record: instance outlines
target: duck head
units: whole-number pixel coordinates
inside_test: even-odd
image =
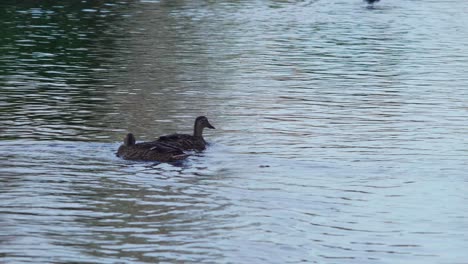
[[[199,126],[199,127],[206,128],[215,129],[215,127],[210,124],[207,117],[203,116],[200,116],[196,118],[195,124]]]
[[[198,116],[195,121],[194,132],[194,136],[197,137],[202,137],[203,129],[206,128],[215,129],[215,127],[210,124],[208,120],[205,116]]]
[[[136,142],[136,140],[133,134],[132,133],[128,133],[124,139],[124,145],[126,146],[130,146],[135,144]]]

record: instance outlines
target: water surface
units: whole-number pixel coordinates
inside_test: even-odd
[[[465,263],[468,255],[467,193],[468,144],[467,135],[468,62],[466,5],[459,1],[380,1],[373,9],[358,1],[107,1],[71,3],[3,1],[0,5],[0,14],[3,30],[0,46],[0,262],[15,263],[450,263]],[[131,130],[139,140],[149,140],[161,134],[191,131],[195,116],[206,115],[217,129],[205,132],[211,147],[180,164],[160,164],[123,161],[113,155],[126,133]]]

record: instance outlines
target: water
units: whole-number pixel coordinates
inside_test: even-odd
[[[467,130],[468,104],[467,5],[462,1],[380,1],[373,9],[358,1],[84,1],[75,3],[1,1],[2,36],[0,47],[0,263],[389,263],[467,263],[467,185],[468,151]],[[205,132],[211,147],[178,165],[123,161],[113,155],[127,132],[132,131],[139,140],[149,140],[161,134],[191,131],[195,116],[206,115],[217,129]]]

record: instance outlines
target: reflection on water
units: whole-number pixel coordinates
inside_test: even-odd
[[[466,261],[468,241],[463,235],[468,229],[465,185],[468,151],[466,138],[467,94],[466,18],[462,2],[434,1],[422,4],[405,1],[382,1],[370,10],[362,1],[259,1],[255,3],[231,1],[212,2],[172,1],[96,1],[73,3],[4,1],[0,6],[0,18],[4,29],[0,46],[0,262],[63,262],[274,263],[453,263]],[[121,161],[113,155],[126,132],[132,130],[140,141],[176,131],[190,133],[195,115],[207,115],[218,130],[207,132],[206,139],[213,144],[204,152],[176,165]]]

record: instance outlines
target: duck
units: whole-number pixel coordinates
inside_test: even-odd
[[[154,142],[164,143],[184,150],[189,150],[202,151],[206,149],[207,142],[203,139],[203,132],[204,128],[215,129],[215,127],[210,124],[207,117],[203,116],[200,116],[195,119],[193,135],[187,134],[173,134],[161,136]]]
[[[363,0],[366,2],[371,5],[375,3],[375,2],[379,2],[381,0]]]
[[[125,137],[122,145],[118,149],[116,155],[121,158],[127,160],[151,161],[164,162],[172,162],[181,160],[185,159],[188,155],[184,153],[181,149],[171,145],[166,144],[162,142],[146,142],[136,143],[136,139],[132,133],[128,133]]]

